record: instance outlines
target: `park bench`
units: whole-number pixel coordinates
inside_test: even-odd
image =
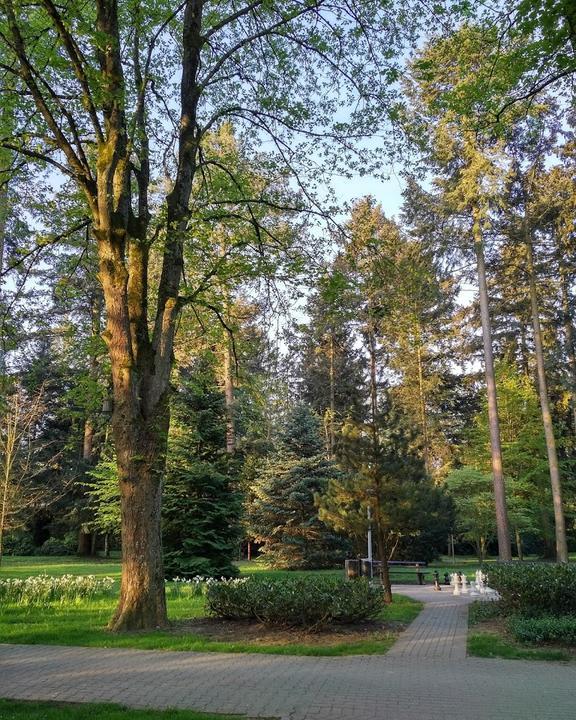
[[[345,562],[346,577],[348,578],[361,576],[378,578],[380,571],[381,561],[372,561],[372,574],[370,571],[370,561],[366,558],[361,559],[347,560]],[[416,579],[419,585],[425,584],[426,574],[423,570],[427,565],[427,561],[388,561],[389,574],[392,580],[394,574],[397,578],[401,571],[403,579],[411,576],[400,569],[404,568],[414,568]]]

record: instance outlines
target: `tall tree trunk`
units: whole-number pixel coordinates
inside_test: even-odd
[[[549,401],[545,368],[539,312],[538,297],[535,276],[532,242],[529,236],[529,229],[528,220],[526,220],[526,242],[528,265],[529,286],[536,362],[538,381],[538,388],[548,459],[554,511],[556,546],[556,557],[558,562],[568,562],[568,554],[560,475],[554,430]]]
[[[166,449],[168,413],[165,407],[164,417],[151,418],[148,423],[121,424],[123,417],[119,413],[113,421],[115,425],[115,438],[121,493],[121,534],[123,567],[119,603],[109,626],[113,630],[132,630],[161,627],[167,624],[162,545],[160,529],[162,482]]]
[[[375,525],[377,529],[376,535],[377,541],[378,554],[380,561],[380,578],[382,586],[384,598],[384,602],[388,604],[392,603],[393,599],[390,576],[389,571],[387,545],[385,533],[382,529],[379,506],[377,506],[374,513]]]
[[[223,359],[224,392],[225,400],[226,426],[226,445],[225,449],[227,454],[234,454],[236,447],[236,443],[234,403],[234,386],[232,372],[232,361],[230,343],[230,338],[226,335],[224,344]]]
[[[487,392],[493,482],[494,490],[499,557],[500,561],[511,561],[511,542],[507,511],[505,487],[503,474],[501,446],[492,343],[492,336],[486,275],[483,240],[479,214],[475,212],[473,231],[478,274],[480,309],[481,317]]]
[[[370,370],[370,397],[371,419],[372,424],[375,429],[378,408],[377,368],[376,349],[376,344],[374,330],[371,323],[368,328],[368,346]]]
[[[423,441],[423,457],[427,476],[431,478],[430,457],[429,437],[426,407],[426,399],[424,389],[424,380],[422,356],[422,347],[420,343],[420,338],[418,333],[417,360],[418,378],[419,407]]]
[[[333,333],[330,331],[329,340],[329,401],[328,444],[328,454],[329,458],[333,459],[335,454],[335,354]]]
[[[562,322],[564,328],[565,340],[565,348],[568,361],[570,402],[572,413],[572,425],[574,434],[576,434],[576,341],[570,305],[569,280],[564,264],[561,259],[559,269],[561,294]]]

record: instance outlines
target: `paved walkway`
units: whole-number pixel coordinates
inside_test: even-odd
[[[477,659],[465,657],[465,631],[467,598],[453,598],[448,592],[434,593],[428,588],[405,587],[395,589],[428,602],[426,608],[387,655],[336,658],[294,657],[146,651],[72,647],[0,645],[0,697],[47,700],[116,702],[137,707],[173,707],[246,714],[252,717],[277,717],[283,720],[560,720],[576,720],[576,666],[558,663]]]

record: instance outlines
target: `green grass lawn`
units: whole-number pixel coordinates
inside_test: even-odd
[[[149,649],[230,652],[247,652],[277,654],[320,655],[335,656],[353,654],[380,654],[386,652],[396,639],[393,633],[381,638],[323,646],[313,642],[306,643],[258,644],[216,641],[175,626],[168,629],[148,632],[114,634],[106,630],[106,624],[111,616],[116,603],[116,596],[62,605],[55,603],[47,608],[30,608],[13,604],[0,608],[0,636],[5,643],[71,645]],[[78,559],[50,558],[8,558],[0,570],[0,577],[23,577],[45,573],[52,575],[73,574],[109,576],[120,579],[120,563],[92,561],[87,563]],[[172,597],[168,594],[168,618],[176,623],[204,616],[203,597]],[[409,623],[418,615],[422,604],[397,594],[394,604],[383,611],[382,619],[397,623]],[[256,573],[279,577],[295,574],[284,571],[269,571],[259,563],[241,566],[243,574]],[[318,571],[324,574],[328,573],[342,575],[341,571]]]
[[[203,713],[187,710],[150,710],[130,709],[122,706],[109,704],[83,704],[61,703],[34,702],[0,699],[0,720],[240,720],[246,716],[232,715],[221,715],[210,713]]]
[[[24,578],[33,575],[45,574],[55,576],[60,576],[68,574],[75,575],[94,575],[100,577],[112,577],[119,580],[121,572],[120,560],[90,559],[85,559],[77,557],[20,557],[4,556],[0,568],[0,579],[4,577],[11,577]]]
[[[525,660],[554,661],[568,661],[574,658],[567,650],[555,649],[522,647],[518,643],[510,641],[492,632],[475,632],[468,635],[468,654],[472,656],[490,658],[520,659]]]

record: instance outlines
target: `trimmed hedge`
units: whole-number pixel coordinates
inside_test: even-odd
[[[206,600],[208,612],[215,616],[230,619],[255,619],[268,625],[317,627],[332,623],[352,623],[374,617],[383,609],[384,603],[382,590],[371,586],[365,577],[352,580],[317,577],[275,579],[247,578],[214,582],[208,586]]]
[[[527,616],[550,615],[565,615],[576,614],[576,564],[530,563],[516,563],[498,563],[485,569],[489,585],[499,592],[501,599],[501,604],[506,614],[517,614]]]
[[[507,624],[509,630],[518,641],[529,643],[556,642],[568,645],[576,645],[576,616],[571,615],[556,617],[549,616],[537,617],[525,617],[517,616],[510,618]]]

